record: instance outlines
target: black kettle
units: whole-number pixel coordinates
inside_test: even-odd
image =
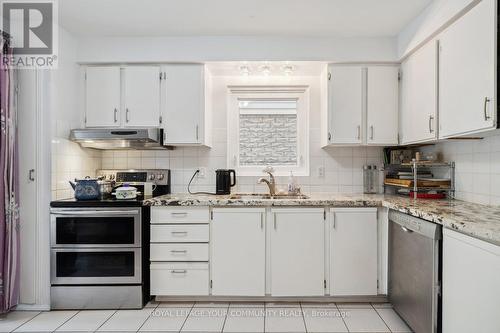
[[[230,188],[236,185],[236,175],[235,170],[229,169],[219,169],[217,170],[216,171],[216,194],[219,195],[226,195],[230,194]]]

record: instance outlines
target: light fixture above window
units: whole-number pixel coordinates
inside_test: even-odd
[[[293,73],[295,69],[293,65],[292,65],[286,64],[288,65],[283,65],[281,68],[284,74],[288,76],[293,74]]]
[[[241,75],[245,76],[249,76],[251,72],[249,66],[245,65],[241,65],[243,66],[240,66],[239,70],[240,70]]]
[[[271,67],[268,65],[264,65],[260,67],[260,71],[263,75],[268,76],[271,74]]]

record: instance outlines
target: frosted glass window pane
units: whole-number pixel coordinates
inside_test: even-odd
[[[297,149],[298,151],[297,118],[297,102],[294,100],[252,100],[252,101],[239,101],[240,112],[239,121],[239,161],[241,166],[257,166],[262,165],[285,166],[294,166],[298,164]]]

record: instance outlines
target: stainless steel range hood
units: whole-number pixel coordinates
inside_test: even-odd
[[[163,129],[121,129],[101,128],[99,129],[75,129],[70,131],[70,140],[79,143],[82,147],[98,149],[154,149],[168,149],[172,147],[163,146]]]

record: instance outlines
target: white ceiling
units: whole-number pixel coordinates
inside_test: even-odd
[[[211,0],[61,0],[59,6],[60,24],[71,32],[81,36],[232,36],[238,35],[255,36],[302,36],[355,37],[395,36],[433,0]]]

